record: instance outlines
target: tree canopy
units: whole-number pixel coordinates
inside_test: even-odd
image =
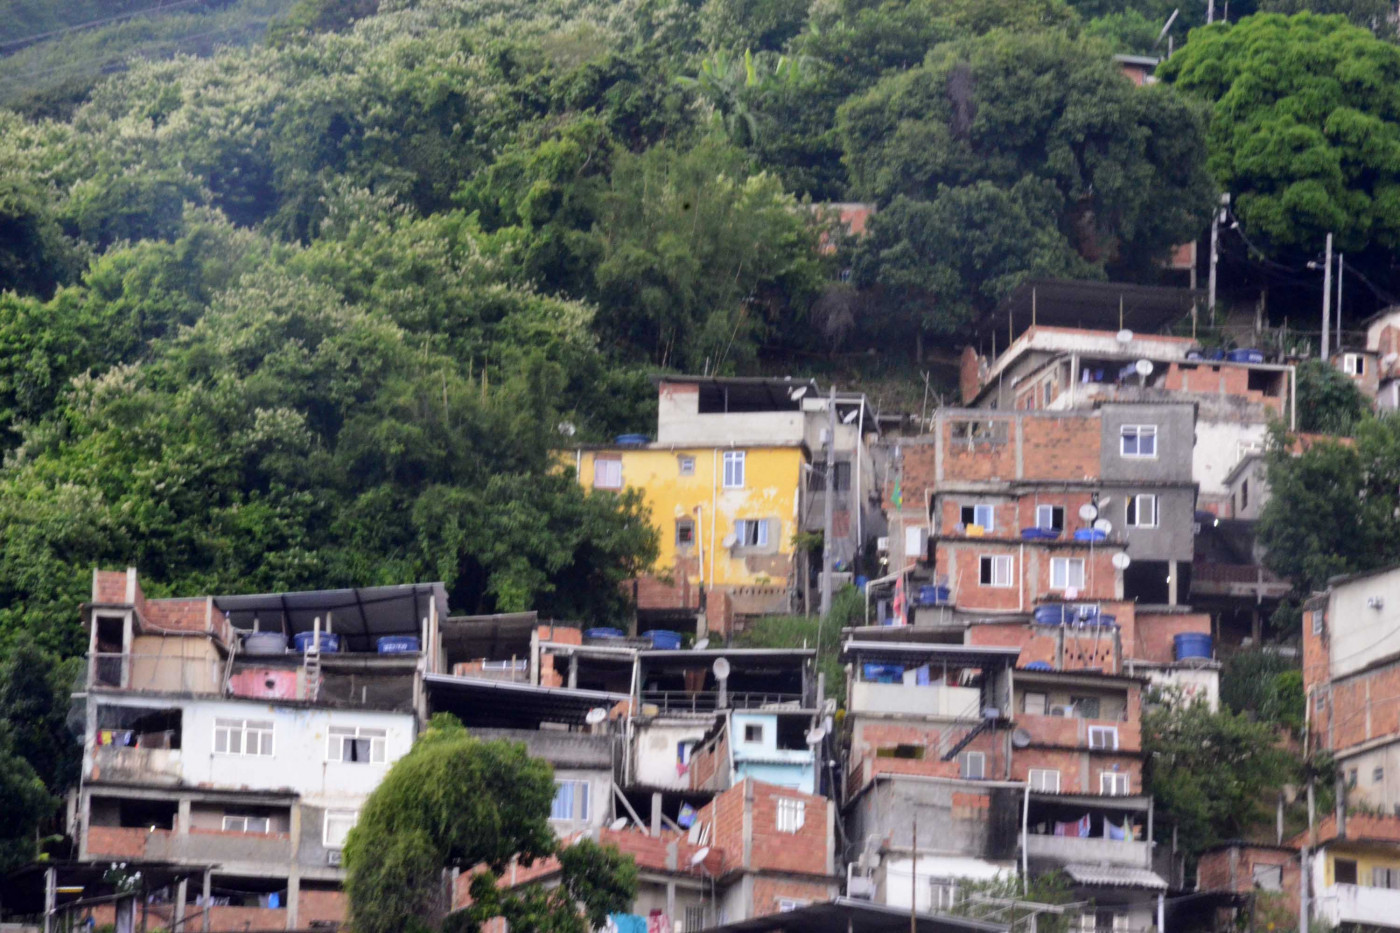
[[[629,857],[585,839],[558,851],[562,882],[550,891],[537,884],[506,892],[496,887],[498,876],[513,858],[526,866],[556,853],[557,843],[548,819],[555,790],[551,766],[541,759],[531,758],[522,743],[473,739],[451,715],[438,714],[407,756],[397,761],[367,801],[345,847],[346,882],[355,928],[363,933],[399,933],[406,930],[450,929],[459,933],[475,933],[492,917],[505,916],[513,929],[554,933],[582,933],[603,926],[609,913],[629,909],[636,890],[636,866]],[[472,905],[450,916],[444,926],[443,868],[477,869],[471,883]]]

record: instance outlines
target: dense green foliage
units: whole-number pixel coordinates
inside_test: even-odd
[[[407,756],[397,761],[367,801],[344,849],[347,883],[355,929],[364,933],[393,933],[437,929],[442,912],[442,872],[445,867],[480,868],[471,885],[473,904],[449,918],[443,929],[473,933],[490,917],[505,916],[513,929],[560,933],[582,933],[603,926],[608,913],[630,908],[636,887],[636,867],[630,858],[586,840],[560,851],[561,881],[556,889],[530,885],[507,892],[496,890],[496,877],[514,857],[527,866],[556,852],[556,840],[548,819],[555,790],[550,764],[528,755],[522,743],[476,740],[450,715],[438,714]]]
[[[1296,374],[1297,391],[1298,429],[1303,432],[1331,434],[1337,436],[1350,436],[1361,422],[1371,414],[1371,404],[1353,380],[1332,366],[1316,360],[1299,363]]]
[[[1400,500],[1400,418],[1370,418],[1358,423],[1354,447],[1341,443],[1316,443],[1294,457],[1285,435],[1275,436],[1268,457],[1268,478],[1271,494],[1258,525],[1259,542],[1265,549],[1267,566],[1292,581],[1301,594],[1324,589],[1330,576],[1378,568],[1400,560],[1400,550],[1392,532]]]
[[[844,705],[846,697],[845,680],[845,666],[841,660],[841,629],[864,625],[865,597],[862,591],[853,586],[848,586],[833,594],[831,613],[824,619],[818,616],[769,616],[754,620],[736,640],[737,646],[754,648],[807,647],[818,651],[817,670],[824,676],[826,696]],[[818,598],[814,592],[813,601]]]
[[[1235,210],[1252,235],[1275,250],[1296,249],[1311,256],[1328,232],[1335,233],[1337,247],[1351,258],[1371,250],[1392,254],[1400,242],[1400,48],[1348,23],[1342,16],[1258,15],[1226,28],[1214,26],[1194,33],[1189,45],[1162,67],[1161,74],[1181,90],[1213,103],[1209,164],[1217,180],[1235,195]]]
[[[1262,722],[1282,727],[1300,736],[1305,724],[1305,701],[1301,671],[1294,661],[1276,652],[1255,649],[1234,654],[1226,662],[1220,674],[1220,699],[1222,704],[1235,713],[1245,713]]]
[[[1245,830],[1267,815],[1270,802],[1267,792],[1296,778],[1296,763],[1280,745],[1274,727],[1226,709],[1212,713],[1205,702],[1168,703],[1144,712],[1142,719],[1146,790],[1155,798],[1159,842],[1176,834],[1180,845],[1191,857],[1218,841],[1244,837]]]

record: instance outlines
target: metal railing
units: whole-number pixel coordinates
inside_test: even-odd
[[[667,712],[711,712],[718,708],[719,691],[690,692],[686,691],[642,691],[642,703],[654,705]],[[727,708],[746,709],[755,709],[785,706],[796,709],[802,707],[802,695],[790,693],[736,692],[727,692]]]

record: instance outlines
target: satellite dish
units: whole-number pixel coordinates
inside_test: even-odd
[[[602,722],[607,718],[608,712],[604,707],[596,707],[589,710],[585,718],[586,723],[590,725],[596,725]]]
[[[570,437],[574,436],[576,432],[576,428],[573,423],[566,421],[562,421],[557,425],[557,429],[560,434],[566,437]]]
[[[1121,344],[1126,344],[1131,342],[1134,338],[1133,332],[1129,329],[1123,329],[1117,332],[1116,337],[1117,342]]]
[[[629,821],[628,817],[624,816],[616,819],[609,825],[609,829],[615,832],[620,831],[626,827]]]
[[[806,732],[806,743],[811,746],[819,745],[823,741],[827,734],[825,728],[817,727]]]
[[[1134,368],[1139,375],[1145,378],[1151,374],[1154,368],[1152,362],[1145,359],[1141,359],[1134,364]]]
[[[1132,562],[1130,556],[1125,552],[1120,552],[1113,555],[1111,562],[1114,567],[1120,570],[1126,569]]]
[[[1101,532],[1106,536],[1112,532],[1112,524],[1108,519],[1100,518],[1093,525],[1094,529]]]
[[[799,386],[789,390],[790,399],[794,401],[800,400],[802,398],[808,393],[808,386]]]
[[[1011,738],[1012,745],[1016,748],[1024,749],[1030,745],[1032,740],[1031,734],[1025,728],[1018,728],[1013,731]]]
[[[833,720],[832,716],[828,715],[824,717],[821,727],[825,732],[830,733],[833,728]]]
[[[715,660],[712,666],[713,672],[717,679],[722,680],[727,679],[731,671],[731,666],[727,659],[720,657]]]
[[[849,412],[841,419],[843,424],[848,425],[853,423],[859,415],[859,408],[853,409]]]
[[[698,850],[691,856],[689,865],[693,868],[701,864],[711,851],[710,847],[706,846]]]
[[[1086,503],[1079,508],[1078,513],[1079,518],[1087,522],[1093,521],[1098,516],[1098,509],[1092,504]]]
[[[723,538],[722,543],[725,548],[732,548],[737,541],[736,534],[730,533]]]
[[[1103,496],[1096,501],[1099,508],[1105,507],[1112,502],[1112,496]]]
[[[693,645],[693,649],[699,651],[706,649],[709,644],[709,639],[706,637],[697,640]]]

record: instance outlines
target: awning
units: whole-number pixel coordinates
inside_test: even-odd
[[[465,725],[487,728],[536,728],[543,722],[583,724],[589,711],[595,708],[609,709],[629,699],[627,695],[601,691],[540,686],[479,678],[457,677],[431,673],[424,678],[430,705],[434,712],[454,713]]]
[[[851,660],[858,657],[909,664],[942,663],[964,667],[1002,668],[1014,666],[1021,648],[994,646],[983,647],[964,645],[908,642],[876,642],[848,640],[843,647],[842,660]]]
[[[536,611],[504,614],[450,617],[443,620],[440,626],[445,649],[451,657],[458,659],[481,659],[503,660],[513,656],[528,657],[532,635],[539,623]]]
[[[442,583],[417,584],[251,595],[216,596],[212,599],[216,607],[227,614],[231,625],[241,631],[264,630],[280,630],[289,637],[301,632],[312,632],[316,618],[321,619],[323,631],[328,617],[332,620],[331,629],[342,638],[348,651],[375,652],[378,638],[393,635],[422,636],[422,622],[430,615],[430,606],[436,603],[436,615],[441,620],[447,613],[446,591]]]
[[[1165,891],[1169,888],[1167,882],[1155,873],[1147,869],[1121,866],[1078,864],[1073,863],[1065,866],[1064,871],[1075,883],[1088,886],[1118,887]]]
[[[829,902],[814,904],[793,910],[710,928],[713,933],[904,933],[913,927],[915,933],[1007,933],[1009,927],[1005,924],[944,915],[916,914],[912,925],[910,910],[842,897]]]
[[[1146,334],[1159,332],[1187,315],[1193,305],[1202,300],[1202,292],[1172,287],[1057,279],[1031,279],[1024,282],[994,310],[981,318],[975,326],[979,340],[990,341],[994,334],[999,349],[1031,326],[1033,314],[1036,325],[1088,329],[1115,332],[1122,328]]]

